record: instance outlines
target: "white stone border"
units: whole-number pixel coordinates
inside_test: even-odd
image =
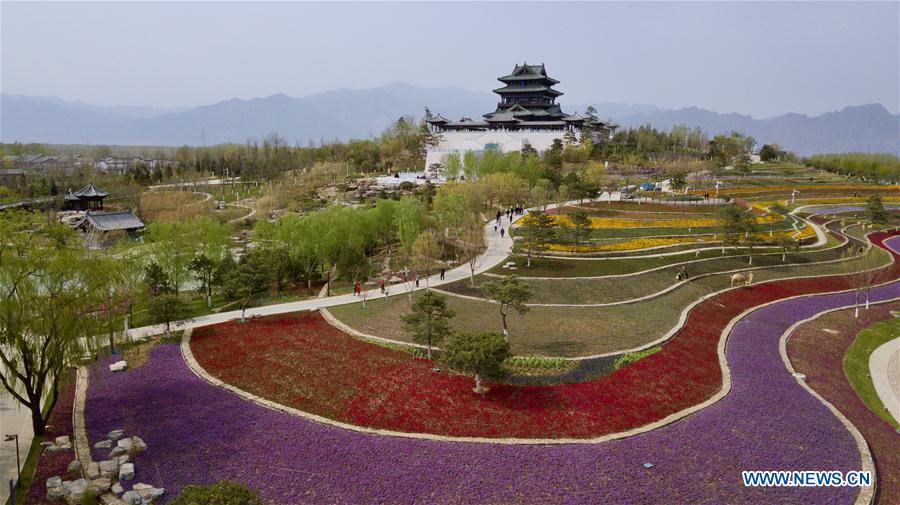
[[[727,341],[733,328],[738,322],[751,313],[767,306],[800,298],[830,295],[845,293],[853,290],[802,295],[776,300],[747,309],[731,320],[722,332],[717,348],[718,359],[722,375],[722,386],[718,392],[705,401],[670,415],[660,420],[633,429],[592,438],[560,438],[556,439],[538,438],[533,439],[517,438],[458,437],[423,433],[415,433],[369,428],[338,421],[280,404],[245,391],[212,376],[196,361],[190,348],[190,331],[186,329],[181,342],[181,350],[184,361],[192,372],[210,384],[227,390],[242,398],[273,410],[304,418],[317,423],[358,432],[378,435],[438,441],[516,445],[540,445],[595,444],[630,437],[657,429],[672,423],[710,406],[725,397],[731,389],[731,378],[725,352]],[[817,315],[792,325],[780,338],[784,339],[796,326],[819,316]],[[832,311],[849,307],[843,306]]]

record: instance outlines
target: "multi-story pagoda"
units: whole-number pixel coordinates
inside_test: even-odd
[[[556,103],[556,98],[564,94],[552,88],[560,82],[547,76],[545,65],[526,65],[517,65],[509,75],[498,78],[505,86],[492,90],[501,97],[495,112],[484,114],[485,121],[493,127],[518,128],[553,128],[580,127],[585,120],[577,115],[569,115],[562,112],[560,105]]]
[[[552,87],[560,82],[548,76],[545,65],[529,65],[525,63],[516,66],[510,74],[497,78],[504,86],[493,90],[500,98],[495,111],[485,114],[483,121],[464,117],[457,121],[450,121],[439,114],[425,118],[433,133],[438,133],[441,139],[437,146],[430,148],[426,156],[426,168],[440,163],[448,153],[457,152],[495,150],[502,152],[519,151],[527,145],[540,152],[549,148],[555,139],[562,139],[566,132],[580,130],[588,126],[595,141],[601,141],[611,135],[618,126],[612,123],[593,120],[587,125],[588,118],[563,112],[556,99],[563,94]]]

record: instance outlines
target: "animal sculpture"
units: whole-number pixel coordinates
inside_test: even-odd
[[[747,274],[738,273],[731,275],[731,287],[735,286],[735,284],[742,285],[750,285],[753,281],[754,274],[751,272]]]

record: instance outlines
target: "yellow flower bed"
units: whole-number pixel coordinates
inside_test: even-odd
[[[867,196],[854,197],[815,198],[796,198],[795,206],[807,205],[830,204],[855,203],[866,204]],[[775,204],[784,205],[786,200],[790,204],[790,199],[789,197],[784,200],[756,202],[750,204],[754,207],[759,208],[765,208]],[[889,203],[900,202],[900,196],[882,196],[882,203]]]
[[[671,245],[690,243],[704,244],[719,241],[718,235],[707,235],[698,237],[685,236],[681,237],[673,237],[639,238],[615,242],[605,242],[579,245],[573,252],[573,245],[553,243],[544,244],[544,249],[549,251],[587,253],[625,251],[631,251]],[[810,226],[804,226],[797,237],[792,237],[797,233],[794,229],[776,232],[771,236],[766,232],[757,233],[753,235],[762,242],[773,241],[777,238],[784,237],[802,239],[815,236],[815,230]]]
[[[662,228],[671,227],[678,228],[718,226],[722,222],[717,218],[673,219],[633,219],[611,218],[591,217],[591,229],[648,228]],[[756,223],[770,223],[779,221],[784,218],[777,214],[770,213],[754,219]],[[559,216],[551,216],[555,225],[570,227],[574,225],[566,214]]]
[[[722,194],[727,194],[732,195],[736,194],[759,193],[781,191],[785,191],[789,192],[795,189],[799,191],[810,190],[862,190],[860,189],[873,190],[881,189],[887,190],[892,188],[889,186],[884,186],[868,184],[836,185],[820,184],[818,185],[784,186],[767,186],[751,187],[725,188],[720,190]],[[695,190],[691,193],[698,194],[704,194],[707,190]],[[900,186],[894,187],[894,189],[900,191]]]
[[[661,238],[642,238],[612,243],[603,243],[579,245],[574,252],[585,253],[616,251],[624,251],[645,249],[653,247],[672,245],[690,242],[702,242],[695,238],[687,237],[665,237]],[[570,245],[552,243],[545,246],[549,251],[565,252],[572,252],[574,247]]]

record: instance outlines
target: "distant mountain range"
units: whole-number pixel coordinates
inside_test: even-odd
[[[421,117],[425,107],[453,120],[462,116],[477,117],[495,108],[496,96],[491,93],[471,91],[456,87],[422,88],[402,83],[394,83],[376,88],[358,90],[340,89],[296,98],[281,94],[247,100],[235,99],[193,108],[163,108],[126,106],[104,107],[47,97],[1,94],[0,99],[0,140],[65,144],[101,144],[162,146],[201,145],[258,140],[271,133],[277,133],[292,143],[303,145],[312,142],[365,138],[377,135],[400,116],[413,115]],[[735,130],[752,136],[762,143],[778,143],[787,149],[803,155],[826,152],[888,152],[900,155],[900,115],[890,113],[880,104],[855,106],[813,117],[792,113],[766,119],[758,119],[735,113],[719,113],[694,107],[669,110],[650,105],[633,105],[613,103],[594,103],[600,118],[610,118],[626,128],[648,124],[665,131],[676,125],[699,127],[709,134],[723,133]],[[583,112],[587,105],[562,103],[566,112]]]

